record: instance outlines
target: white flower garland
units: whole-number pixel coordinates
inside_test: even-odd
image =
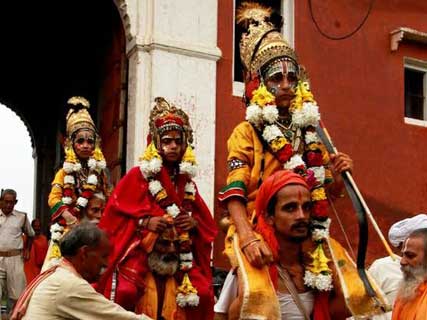
[[[276,125],[269,125],[265,127],[262,134],[262,135],[264,139],[265,140],[270,143],[270,142],[279,137],[283,137],[283,133],[280,130]]]
[[[154,180],[154,176],[159,173],[162,167],[162,160],[156,157],[153,157],[149,160],[142,160],[139,167],[142,174],[149,182],[148,188],[150,192],[154,197],[164,189],[160,181]],[[176,296],[176,301],[179,306],[183,308],[187,306],[193,307],[198,305],[200,299],[196,291],[188,294],[178,293]],[[197,171],[197,167],[196,165],[186,161],[182,161],[179,165],[180,169],[180,174],[186,174],[192,178],[196,176]],[[180,269],[187,272],[189,270],[193,267],[193,257],[192,252],[180,254]],[[165,208],[165,212],[173,218],[176,218],[181,212],[178,206],[174,203]],[[191,181],[186,183],[184,189],[185,193],[189,194],[194,197],[196,194],[196,188],[194,183]]]
[[[58,241],[60,240],[62,236],[64,231],[64,227],[63,227],[57,223],[51,225],[50,229],[51,237],[52,241]]]
[[[329,291],[333,288],[332,281],[332,277],[330,274],[326,275],[322,274],[317,274],[317,275],[307,270],[305,271],[304,280],[304,284],[309,287],[315,288],[320,291]]]
[[[98,182],[98,176],[94,173],[98,172],[99,173],[106,168],[106,164],[105,160],[98,161],[91,157],[90,157],[87,162],[89,170],[92,172],[87,179],[87,184],[94,185],[92,186],[97,186]],[[76,183],[76,179],[73,173],[79,173],[82,168],[81,163],[77,162],[73,163],[73,162],[64,161],[63,165],[63,169],[66,174],[64,177],[64,184],[70,184],[73,189]],[[88,199],[80,196],[77,200],[77,205],[83,208],[87,206]],[[66,205],[72,204],[72,197],[65,196],[60,200]]]
[[[190,162],[189,162],[184,161],[179,164],[181,174],[186,174],[192,178],[194,178],[197,174],[197,165],[195,165]]]
[[[174,202],[173,204],[167,207],[166,210],[167,214],[169,214],[172,218],[176,218],[180,213],[180,209],[178,207]]]
[[[185,192],[190,194],[195,195],[196,193],[196,188],[194,183],[192,182],[187,182],[185,186]]]
[[[187,295],[181,294],[183,293],[178,293],[176,299],[178,305],[182,308],[186,307],[187,306],[191,306],[193,307],[198,306],[200,298],[199,297],[196,293],[191,293]]]
[[[318,123],[320,119],[320,114],[318,110],[319,109],[317,105],[311,102],[304,102],[301,110],[295,110],[292,114],[292,121],[297,127],[302,128],[309,126],[317,126]]]

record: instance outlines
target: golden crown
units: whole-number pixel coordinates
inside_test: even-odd
[[[242,63],[248,72],[257,72],[264,66],[276,58],[283,57],[288,57],[298,64],[298,60],[295,52],[282,35],[279,30],[270,20],[272,9],[253,2],[244,2],[238,9],[236,17],[236,22],[247,30],[242,35],[240,42],[240,54]]]
[[[80,129],[90,129],[96,132],[96,128],[94,123],[88,111],[90,105],[87,99],[78,96],[74,96],[69,99],[66,103],[71,107],[67,114],[66,119],[66,132],[67,136],[71,138],[74,133]]]
[[[181,109],[174,105],[169,103],[162,97],[155,97],[155,105],[150,113],[150,122],[149,120],[150,133],[153,138],[157,138],[164,132],[172,130],[181,130],[185,133],[186,142],[191,145],[193,142],[193,132],[189,122],[189,118],[187,114]]]

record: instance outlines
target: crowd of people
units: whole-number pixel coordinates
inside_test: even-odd
[[[157,97],[150,113],[148,143],[138,165],[130,170],[113,189],[109,182],[107,164],[102,151],[100,137],[89,112],[90,102],[81,96],[68,99],[63,165],[55,174],[48,200],[51,211],[50,242],[42,233],[39,219],[30,222],[27,214],[14,210],[18,196],[13,189],[2,190],[0,213],[0,298],[5,301],[3,316],[12,319],[240,319],[313,319],[317,320],[357,318],[388,319],[425,319],[427,300],[427,215],[421,214],[397,222],[389,229],[389,241],[396,249],[397,256],[383,257],[373,261],[368,273],[374,296],[365,290],[354,262],[343,246],[329,235],[331,220],[328,216],[330,201],[336,201],[344,195],[343,173],[355,170],[351,157],[343,152],[329,154],[315,130],[321,117],[307,76],[294,51],[280,33],[282,19],[269,8],[253,3],[243,3],[235,18],[245,31],[240,42],[240,54],[244,69],[246,117],[233,131],[228,141],[228,176],[217,198],[229,214],[224,249],[231,266],[219,297],[214,297],[211,258],[212,243],[218,234],[216,224],[196,185],[197,163],[193,145],[193,134],[188,114],[165,98]]]

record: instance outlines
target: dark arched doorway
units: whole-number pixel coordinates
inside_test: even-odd
[[[124,169],[123,151],[125,138],[126,100],[126,76],[125,35],[119,14],[113,1],[97,0],[49,1],[19,3],[11,1],[0,4],[0,37],[2,44],[0,55],[0,102],[12,108],[17,114],[28,120],[27,124],[34,135],[34,149],[37,162],[36,171],[35,211],[46,227],[49,214],[47,199],[51,181],[62,160],[62,148],[61,143],[65,125],[66,101],[72,95],[82,95],[89,99],[92,106],[90,111],[100,130],[105,153],[114,183],[118,180]]]

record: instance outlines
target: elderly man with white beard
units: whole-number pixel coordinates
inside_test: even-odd
[[[168,221],[168,226],[162,234],[160,234],[154,245],[153,250],[149,253],[147,258],[148,270],[144,276],[143,282],[145,283],[145,288],[144,293],[137,304],[136,313],[145,313],[150,314],[153,318],[172,319],[185,319],[185,315],[182,309],[174,307],[175,298],[178,286],[182,277],[182,272],[178,271],[179,267],[179,253],[182,248],[180,246],[178,233],[172,221]]]
[[[400,287],[394,307],[392,317],[393,320],[404,319],[413,319],[415,320],[427,318],[427,228],[423,228],[415,231],[410,234],[403,244],[402,250],[401,269],[403,273],[403,280]]]

